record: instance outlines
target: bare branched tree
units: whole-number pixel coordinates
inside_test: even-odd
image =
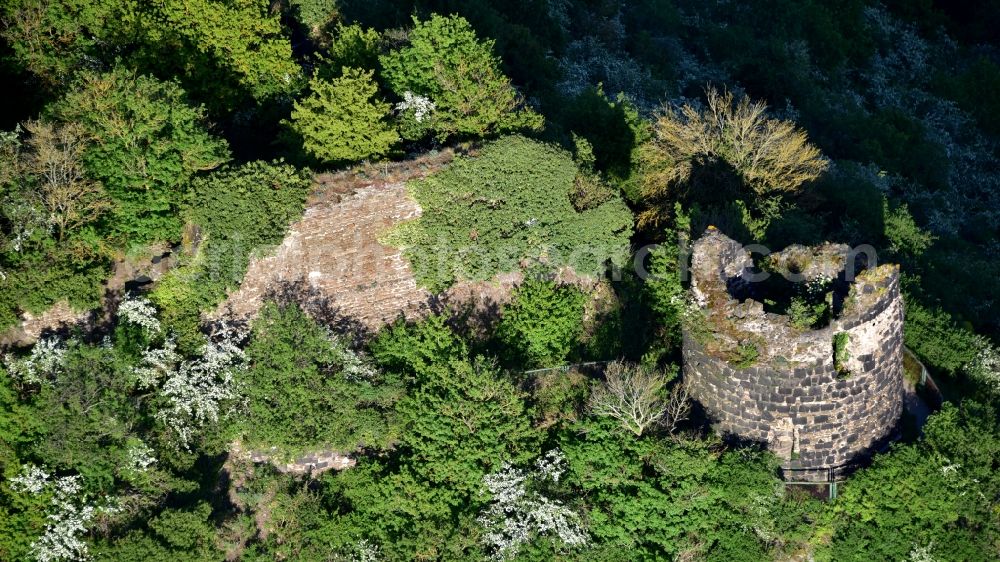
[[[57,238],[60,242],[67,233],[93,221],[110,207],[110,203],[103,190],[101,184],[86,177],[83,167],[82,158],[86,146],[84,134],[80,127],[74,124],[56,125],[42,121],[27,122],[25,129],[31,134],[27,144],[29,149],[25,155],[25,168],[37,179],[37,190],[35,195],[45,210],[49,224],[55,229]]]
[[[664,417],[667,407],[665,388],[668,379],[663,373],[638,365],[621,362],[614,362],[609,364],[605,374],[605,381],[593,390],[590,400],[590,412],[596,415],[612,417],[619,421],[624,428],[637,436],[641,436],[645,431]]]
[[[720,92],[710,87],[706,90],[707,108],[702,109],[688,104],[678,107],[665,107],[654,122],[652,139],[643,147],[643,195],[648,201],[665,203],[681,198],[690,190],[701,186],[692,185],[692,175],[697,166],[707,161],[716,160],[724,162],[738,174],[755,205],[766,207],[782,194],[796,191],[805,183],[817,178],[828,167],[828,161],[815,146],[809,143],[805,132],[790,122],[768,117],[765,104],[744,98],[736,99],[731,92]],[[642,223],[656,224],[662,218],[663,209],[657,207],[647,211],[639,218]]]
[[[679,383],[671,391],[665,410],[662,422],[668,433],[673,434],[681,422],[688,420],[692,409],[692,403],[689,391],[684,383]]]

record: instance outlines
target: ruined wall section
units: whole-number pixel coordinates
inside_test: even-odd
[[[785,316],[763,312],[763,307],[751,299],[720,302],[725,283],[732,284],[733,265],[718,262],[714,271],[705,262],[718,256],[746,266],[746,258],[732,251],[732,240],[712,231],[695,245],[693,284],[701,294],[706,307],[714,306],[715,319],[707,316],[709,325],[723,316],[738,333],[756,332],[765,342],[765,349],[754,364],[740,368],[719,354],[713,344],[718,334],[686,332],[684,343],[684,376],[691,393],[705,408],[719,430],[751,440],[767,442],[788,468],[819,469],[840,466],[866,456],[889,440],[903,409],[902,342],[903,312],[897,266],[883,266],[861,273],[851,288],[842,313],[823,329],[801,331],[790,327]],[[846,333],[848,360],[838,367],[834,359],[834,339],[838,333]]]

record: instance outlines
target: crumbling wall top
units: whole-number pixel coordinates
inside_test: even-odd
[[[829,358],[832,335],[853,327],[887,307],[898,295],[898,265],[885,265],[864,269],[855,276],[854,267],[865,267],[846,244],[826,243],[811,247],[794,245],[765,257],[756,265],[751,250],[710,226],[706,233],[694,243],[691,270],[691,290],[699,313],[692,321],[702,325],[688,328],[709,353],[738,365],[763,363],[796,364],[814,364]],[[765,303],[768,299],[759,294],[762,278],[780,276],[794,283],[813,283],[823,287],[829,310],[827,320],[820,326],[804,326],[789,314],[766,310]]]

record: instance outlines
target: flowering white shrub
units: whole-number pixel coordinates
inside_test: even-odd
[[[909,562],[936,562],[937,559],[934,557],[932,552],[933,548],[933,541],[924,546],[919,546],[914,543],[908,557]]]
[[[43,469],[32,465],[24,465],[22,469],[22,474],[11,479],[12,489],[16,492],[27,493],[33,495],[52,493],[50,509],[46,516],[49,521],[43,534],[31,546],[31,552],[38,562],[53,562],[67,560],[86,560],[88,552],[87,544],[80,538],[87,532],[87,526],[98,513],[112,511],[106,508],[97,508],[85,502],[86,498],[81,495],[80,475],[53,477]]]
[[[63,341],[56,337],[40,339],[33,347],[30,353],[26,358],[19,359],[10,354],[4,355],[4,363],[10,375],[24,384],[42,384],[49,383],[58,373],[64,365],[66,351],[66,347]]]
[[[414,111],[414,119],[419,123],[432,114],[436,107],[435,103],[428,98],[428,97],[417,95],[410,91],[406,91],[403,95],[403,101],[396,104],[394,109],[399,113],[403,113],[410,110]]]
[[[236,400],[239,395],[234,375],[236,371],[245,368],[246,356],[239,344],[246,339],[247,332],[224,323],[203,348],[199,357],[181,363],[176,369],[168,371],[160,393],[168,400],[169,406],[157,413],[157,418],[168,426],[178,437],[181,447],[188,449],[195,432],[209,423],[217,423],[225,405]]]
[[[328,331],[328,338],[337,356],[336,362],[341,366],[343,375],[347,380],[354,381],[371,381],[377,377],[378,371],[364,354],[354,350],[350,346],[344,339],[331,331]]]
[[[966,368],[970,376],[984,384],[996,393],[1000,393],[1000,350],[993,346],[987,338],[979,336],[978,341],[980,349],[974,361],[969,365]]]
[[[356,562],[377,562],[380,558],[380,550],[378,546],[362,538],[356,545],[357,555],[352,559]]]
[[[742,528],[746,532],[752,532],[761,541],[767,544],[772,544],[780,539],[780,531],[776,529],[774,511],[778,506],[784,494],[784,484],[777,483],[770,494],[755,493],[751,495],[742,510],[743,514]]]
[[[31,494],[38,494],[42,492],[48,483],[50,475],[39,467],[32,465],[24,465],[22,468],[22,474],[11,479],[10,481],[13,489],[18,492],[27,492]]]
[[[490,504],[480,515],[478,520],[485,530],[483,540],[488,549],[492,550],[494,560],[506,560],[516,556],[521,547],[539,535],[553,535],[569,546],[579,546],[587,543],[588,537],[578,514],[560,502],[545,496],[543,492],[546,484],[557,482],[565,470],[565,461],[561,452],[555,449],[536,461],[535,470],[530,472],[516,468],[505,462],[498,472],[484,476],[484,484],[493,499]]]
[[[126,296],[119,305],[117,313],[119,320],[141,327],[149,338],[159,333],[161,329],[161,325],[156,316],[157,310],[149,300],[141,297]]]
[[[172,338],[165,340],[163,348],[148,348],[143,351],[139,363],[132,369],[135,377],[137,386],[141,389],[147,389],[155,387],[167,374],[172,372],[182,358],[176,351],[176,342]]]
[[[554,449],[537,459],[535,465],[541,477],[545,478],[557,483],[565,471],[565,455],[558,449]]]
[[[139,474],[147,471],[151,466],[157,462],[153,449],[140,439],[136,439],[129,447],[127,451],[126,462],[124,469],[127,473],[133,474]]]

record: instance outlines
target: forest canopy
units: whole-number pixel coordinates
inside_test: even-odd
[[[597,0],[9,0],[0,7],[0,72],[8,89],[0,113],[0,560],[647,560],[988,561],[1000,552],[1000,259],[1000,41],[1000,2]],[[800,486],[782,479],[794,459],[719,431],[685,381],[684,341],[706,332],[687,276],[690,244],[711,226],[739,242],[770,248],[835,242],[875,249],[879,264],[899,263],[908,404],[886,447],[865,455],[836,485]],[[366,266],[302,271],[301,279],[264,258],[297,249],[307,255],[335,235],[351,257],[375,255],[391,265],[389,275]],[[802,333],[824,326],[839,303],[803,283],[786,296],[789,327]],[[302,233],[301,223],[334,208],[342,222],[321,233]],[[254,264],[285,283],[271,291],[245,282]],[[730,367],[756,364],[755,342],[737,341]],[[848,364],[846,335],[829,343],[830,362]],[[417,294],[420,306],[396,306],[397,297]]]

